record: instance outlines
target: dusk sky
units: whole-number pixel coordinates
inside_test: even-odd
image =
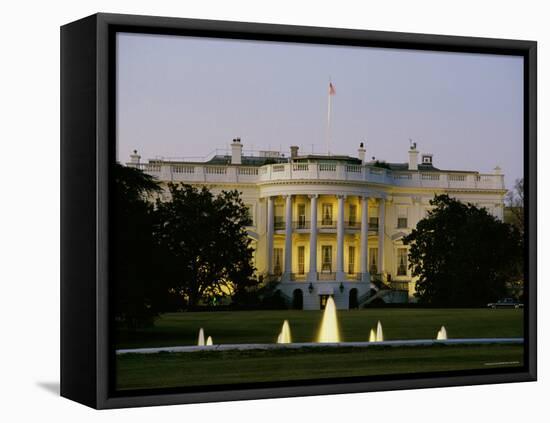
[[[126,163],[132,150],[137,149],[143,160],[158,157],[193,157],[198,160],[216,149],[227,150],[233,138],[240,137],[245,150],[281,150],[287,154],[290,145],[299,145],[302,152],[326,153],[327,100],[329,77],[336,88],[332,106],[331,153],[355,156],[360,142],[365,142],[368,156],[391,162],[407,162],[410,137],[417,143],[420,152],[434,153],[434,166],[444,169],[491,171],[497,164],[503,169],[507,189],[523,174],[523,59],[519,57],[491,55],[413,51],[406,50],[212,39],[157,35],[119,34],[117,50],[117,116],[118,160]]]

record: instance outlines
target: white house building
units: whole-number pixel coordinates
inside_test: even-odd
[[[416,143],[410,146],[407,163],[383,163],[367,162],[365,148],[361,143],[357,157],[326,155],[300,155],[298,147],[291,147],[290,157],[285,157],[278,152],[262,152],[254,156],[243,155],[241,139],[234,139],[231,145],[231,155],[217,155],[205,162],[191,162],[180,160],[150,160],[143,164],[135,151],[127,165],[137,167],[164,182],[178,182],[210,188],[215,193],[223,190],[238,189],[249,208],[253,222],[248,231],[253,241],[255,266],[259,275],[276,279],[283,296],[296,307],[307,309],[322,309],[328,296],[332,295],[338,308],[345,309],[361,305],[378,297],[391,302],[412,300],[415,282],[411,276],[407,261],[408,251],[402,240],[426,214],[434,195],[445,193],[464,202],[469,202],[485,208],[499,219],[503,218],[505,189],[501,169],[496,167],[490,175],[473,171],[443,170],[434,167],[432,154],[421,154],[419,164]]]

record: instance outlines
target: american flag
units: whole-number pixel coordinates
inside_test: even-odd
[[[336,93],[334,85],[330,82],[329,85],[329,95],[335,95]]]

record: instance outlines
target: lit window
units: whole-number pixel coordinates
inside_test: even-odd
[[[398,276],[406,276],[407,274],[407,248],[398,248],[397,253],[397,260],[398,264],[397,273]]]
[[[354,274],[355,272],[355,246],[349,246],[348,249],[348,274]]]
[[[332,272],[332,246],[322,246],[322,272]]]
[[[372,274],[377,274],[378,272],[377,266],[378,264],[378,248],[369,248],[369,272]]]
[[[274,248],[273,252],[274,260],[274,268],[273,273],[276,275],[281,275],[282,273],[282,257],[283,249],[281,248]]]
[[[370,217],[369,220],[369,229],[373,230],[377,230],[378,228],[378,221],[379,223],[378,217]]]
[[[332,204],[323,204],[322,207],[322,225],[332,225],[333,217],[333,209]]]
[[[357,206],[354,204],[350,204],[349,209],[349,226],[352,227],[356,226],[357,224]]]
[[[302,204],[298,204],[297,208],[298,208],[298,223],[297,227],[298,229],[302,229],[306,228],[306,219],[305,204],[301,203]]]
[[[299,246],[298,249],[298,274],[303,275],[305,272],[305,247],[303,246]]]

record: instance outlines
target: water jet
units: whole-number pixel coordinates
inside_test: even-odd
[[[446,329],[443,325],[439,331],[438,331],[436,339],[439,340],[448,340],[447,335]]]
[[[337,343],[341,342],[340,337],[339,331],[336,310],[336,306],[331,295],[327,300],[325,308],[322,319],[321,326],[319,331],[318,340],[319,343]]]
[[[289,325],[288,320],[284,320],[283,325],[281,331],[278,336],[277,341],[277,343],[282,344],[288,344],[292,342],[291,338],[291,334]]]
[[[369,342],[376,342],[376,334],[374,330],[375,329],[371,329],[370,331],[369,338]]]
[[[378,321],[377,325],[376,338],[376,342],[380,342],[384,341],[384,338],[382,326],[380,321]]]
[[[199,346],[203,346],[205,345],[205,341],[204,332],[203,328],[200,328],[198,337],[198,341],[197,345]]]

